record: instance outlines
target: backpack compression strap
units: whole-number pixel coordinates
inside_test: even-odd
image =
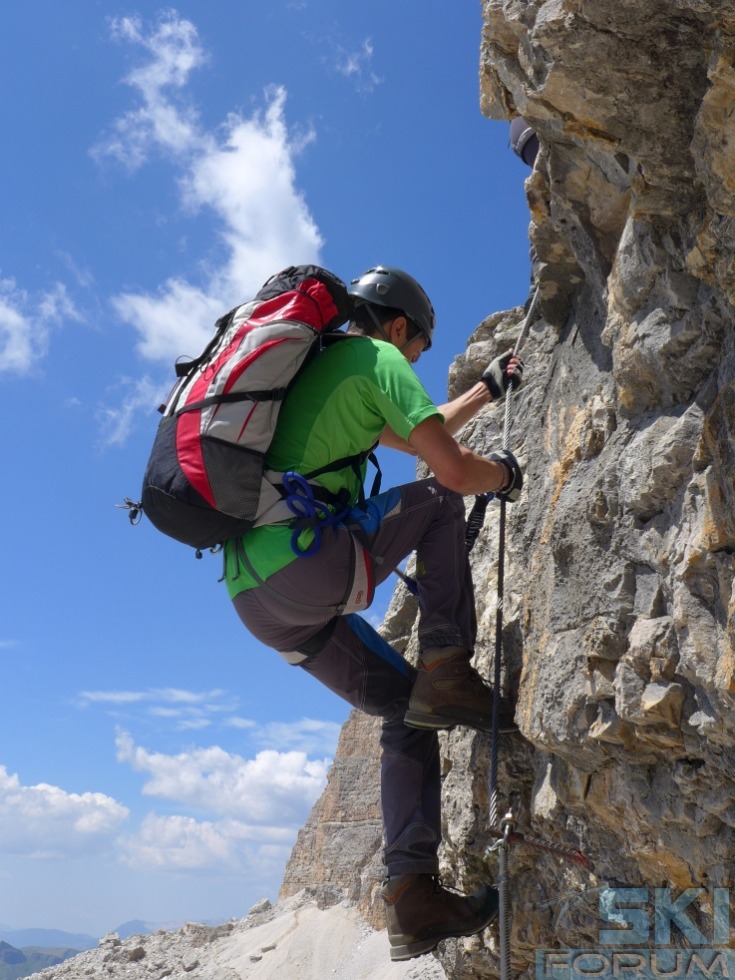
[[[197,402],[186,405],[174,413],[176,417],[185,413],[221,404],[234,403],[247,400],[256,401],[283,400],[288,390],[287,388],[278,388],[265,390],[256,390],[245,392],[233,392],[210,396]]]

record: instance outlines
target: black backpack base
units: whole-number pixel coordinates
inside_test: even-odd
[[[258,510],[264,462],[263,454],[206,437],[201,440],[202,453],[211,483],[216,486],[219,509],[215,510],[192,485],[181,469],[175,443],[177,428],[175,417],[161,420],[144,478],[141,499],[143,512],[159,531],[198,550],[212,548],[230,538],[240,536],[252,527]]]

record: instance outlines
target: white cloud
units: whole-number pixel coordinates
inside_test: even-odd
[[[205,284],[198,287],[179,277],[171,277],[154,293],[123,293],[112,300],[119,318],[133,326],[139,334],[138,351],[149,360],[172,360],[183,354],[195,356],[202,350],[212,335],[215,320],[228,308],[254,295],[266,279],[280,268],[293,263],[318,261],[322,238],[295,183],[294,157],[311,137],[290,137],[284,120],[285,90],[277,89],[269,93],[265,111],[247,119],[235,114],[229,117],[221,140],[208,136],[188,162],[181,183],[182,203],[193,212],[205,207],[214,216],[217,228],[216,237],[224,251],[222,259],[205,273]]]
[[[178,731],[199,730],[211,726],[212,718],[234,711],[237,703],[225,691],[218,689],[197,692],[171,688],[163,688],[133,691],[126,690],[114,691],[81,691],[78,696],[78,702],[81,707],[100,706],[114,716],[124,713],[130,714],[139,706],[147,716],[171,721]]]
[[[336,751],[337,741],[342,727],[340,723],[304,718],[294,722],[268,722],[257,727],[253,733],[254,740],[268,748],[295,750],[311,755],[324,753],[332,757]]]
[[[48,330],[44,329],[40,334],[33,331],[33,324],[19,309],[7,292],[10,285],[6,280],[0,286],[6,294],[0,296],[0,370],[22,374],[27,372],[36,360],[46,353]]]
[[[113,703],[151,701],[162,701],[172,703],[199,704],[208,702],[221,696],[224,692],[220,689],[214,689],[210,691],[198,692],[175,688],[160,688],[138,691],[80,691],[80,698],[85,702],[109,702]]]
[[[123,839],[121,845],[123,860],[130,865],[163,871],[216,872],[245,875],[249,878],[264,874],[270,877],[281,871],[295,838],[295,830],[288,828],[265,828],[253,826],[236,820],[198,822],[190,817],[148,814],[137,834]]]
[[[67,268],[78,285],[84,289],[90,289],[94,284],[94,276],[89,268],[80,266],[77,262],[68,252],[61,250],[57,250],[57,255],[60,260]]]
[[[111,691],[107,692],[99,691],[82,691],[80,694],[81,703],[85,706],[89,703],[103,703],[116,705],[136,703],[146,700],[149,696],[148,692],[130,691]]]
[[[45,320],[55,324],[66,320],[83,321],[83,317],[76,309],[72,301],[69,297],[65,286],[57,282],[50,291],[41,295],[38,301],[38,314]]]
[[[265,750],[260,752],[251,760],[229,753],[219,747],[197,748],[174,755],[152,752],[136,745],[128,733],[120,732],[116,739],[118,761],[128,763],[134,771],[146,773],[149,777],[143,788],[143,793],[225,818],[243,822],[294,828],[300,826],[325,785],[330,759],[310,760],[305,752]]]
[[[239,874],[271,879],[280,874],[298,832],[325,784],[330,759],[309,759],[305,751],[262,751],[250,760],[218,748],[195,748],[171,755],[139,747],[127,732],[117,733],[117,761],[147,776],[141,794],[166,802],[169,814],[147,813],[135,829],[122,833],[123,824],[130,819],[130,810],[102,793],[74,794],[48,784],[25,787],[0,766],[0,852],[36,858],[73,859],[109,851],[125,864],[156,871]],[[85,691],[83,697],[90,703],[123,705],[147,703],[153,695],[168,697],[170,705],[206,704],[223,692],[192,692],[175,689],[155,691]],[[298,733],[312,733],[322,744],[330,724],[305,719],[292,726],[266,726],[272,735],[294,742]]]
[[[296,188],[294,160],[314,134],[289,133],[284,116],[286,90],[276,87],[266,93],[264,109],[247,118],[233,112],[218,133],[204,130],[194,109],[181,93],[192,70],[207,60],[193,24],[170,10],[148,35],[137,18],[123,18],[113,23],[113,36],[145,51],[149,61],[124,79],[139,93],[141,105],[120,117],[93,152],[97,159],[113,155],[133,170],[142,165],[152,150],[161,149],[169,153],[182,174],[179,182],[182,206],[193,213],[206,208],[215,219],[216,231],[209,252],[219,249],[221,254],[203,269],[201,284],[193,284],[180,276],[171,276],[153,293],[126,292],[113,298],[113,305],[120,318],[138,332],[140,354],[150,360],[174,359],[182,354],[197,355],[211,336],[215,320],[230,307],[252,296],[270,275],[287,264],[317,261],[322,241],[302,195]]]
[[[206,717],[201,716],[197,717],[179,718],[177,728],[182,731],[199,731],[204,729],[210,727],[212,723],[210,719]]]
[[[243,730],[252,730],[258,728],[258,724],[255,720],[239,717],[232,717],[227,720],[227,725],[236,729]]]
[[[358,92],[370,92],[384,80],[372,70],[372,62],[374,48],[371,38],[366,38],[357,50],[347,51],[340,46],[337,50],[337,59],[335,65],[336,71],[355,82]]]
[[[196,704],[204,704],[220,697],[224,692],[220,689],[212,689],[211,691],[199,692],[195,692],[177,688],[162,688],[153,691],[154,696],[160,697],[173,703]]]
[[[151,752],[135,744],[129,733],[119,732],[117,739],[117,759],[149,777],[142,793],[206,815],[207,819],[199,820],[187,814],[163,815],[148,813],[137,832],[119,840],[122,860],[132,865],[166,871],[237,873],[250,877],[280,874],[298,832],[325,783],[329,759],[309,760],[305,752],[264,750],[250,760],[217,747],[191,750],[173,755]]]
[[[32,786],[22,786],[16,775],[9,775],[5,767],[0,766],[0,852],[39,857],[73,857],[106,847],[112,843],[129,812],[125,807],[106,795],[89,792],[81,794],[69,793],[57,787],[43,783]]]
[[[132,171],[144,164],[152,147],[160,147],[174,154],[188,152],[195,146],[199,137],[196,111],[189,105],[176,106],[171,102],[176,90],[185,86],[192,71],[206,63],[207,57],[199,43],[196,28],[190,21],[180,19],[175,11],[165,11],[150,34],[145,34],[139,17],[115,18],[111,23],[111,33],[114,39],[144,49],[151,58],[146,64],[130,72],[124,79],[140,96],[141,104],[116,120],[112,128],[92,149],[92,154],[98,161],[107,156],[116,158]]]
[[[68,295],[64,284],[56,283],[51,290],[34,297],[18,287],[13,279],[0,280],[0,373],[4,372],[23,375],[29,373],[47,354],[51,329],[68,319],[79,321],[83,320]]]
[[[174,688],[153,688],[141,690],[85,690],[78,693],[78,705],[83,708],[98,706],[115,716],[124,712],[131,714],[138,708],[141,715],[172,721],[177,730],[196,730],[211,726],[214,722],[226,728],[247,732],[252,743],[260,749],[274,749],[280,752],[295,751],[322,758],[333,757],[341,729],[341,723],[305,717],[294,721],[258,721],[237,715],[237,697],[226,690],[191,691]]]
[[[79,691],[79,697],[83,706],[90,704],[131,704],[156,701],[166,704],[191,705],[205,705],[210,710],[225,711],[226,707],[215,704],[226,692],[217,687],[209,691],[186,691],[177,687],[158,687],[142,691]]]
[[[215,321],[225,311],[222,301],[178,278],[171,278],[154,294],[123,293],[113,298],[112,304],[120,319],[134,327],[139,335],[138,350],[146,359],[173,362],[180,356],[195,357],[201,352],[213,334]]]
[[[166,398],[170,384],[164,385],[155,382],[147,376],[137,380],[125,378],[118,383],[118,388],[122,388],[125,392],[121,402],[115,405],[100,405],[95,412],[100,431],[100,443],[104,446],[120,446],[126,442],[139,416],[146,413],[153,415],[157,425],[160,416],[154,414],[155,410]]]
[[[234,113],[228,118],[222,141],[208,140],[203,152],[196,157],[182,184],[185,203],[194,210],[208,206],[220,222],[220,237],[227,249],[228,262],[211,277],[212,293],[242,300],[253,294],[272,273],[287,264],[317,260],[322,240],[302,195],[296,188],[295,157],[315,139],[313,132],[289,134],[284,117],[286,90],[276,86],[267,92],[265,110],[246,118]]]

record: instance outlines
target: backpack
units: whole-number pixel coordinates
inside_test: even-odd
[[[264,464],[284,398],[292,381],[308,358],[328,339],[345,335],[332,333],[349,318],[351,303],[345,283],[321,267],[306,265],[287,268],[269,279],[253,300],[236,307],[216,322],[214,336],[198,359],[174,365],[178,379],[160,410],[163,414],[144,475],[140,504],[126,501],[132,523],[137,523],[143,511],[159,531],[200,551],[246,532],[286,494],[266,478]],[[349,465],[359,466],[370,453],[338,461],[304,476],[307,480],[322,473]]]

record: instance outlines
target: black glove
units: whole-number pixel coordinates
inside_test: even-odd
[[[506,393],[512,380],[515,390],[521,387],[524,364],[521,358],[513,373],[508,374],[508,366],[513,355],[512,348],[505,353],[495,358],[486,369],[481,378],[488,388],[492,397],[496,401],[502,398]]]
[[[515,502],[519,499],[523,485],[523,472],[515,456],[509,450],[501,450],[491,454],[488,459],[503,464],[508,474],[508,480],[498,489],[493,491],[495,496],[509,503]]]

